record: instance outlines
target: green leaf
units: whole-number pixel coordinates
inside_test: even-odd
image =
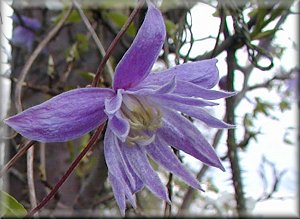
[[[128,18],[127,16],[119,12],[107,12],[103,14],[108,18],[106,19],[108,19],[112,21],[118,28],[120,28],[124,25]],[[136,34],[136,29],[133,23],[131,23],[127,31],[127,34],[132,37],[134,37]]]
[[[286,101],[282,100],[284,101],[282,101],[279,103],[279,107],[281,111],[282,112],[291,108],[290,104]]]
[[[89,47],[88,40],[87,36],[81,33],[77,33],[79,34],[75,34],[77,35],[75,36],[78,47],[79,52],[84,52],[88,51]]]
[[[256,102],[256,106],[253,112],[253,116],[256,117],[257,113],[261,113],[265,115],[266,116],[270,116],[269,110],[272,110],[274,108],[272,104],[268,102],[264,102],[258,97],[255,98]]]
[[[27,212],[23,205],[19,203],[16,199],[7,193],[1,190],[0,191],[0,204],[1,202],[0,209],[0,216],[3,217],[25,217],[27,214]]]
[[[271,29],[273,30],[269,30],[262,32],[258,33],[252,37],[252,40],[256,40],[266,38],[271,36],[275,34],[277,30],[278,29]]]
[[[73,10],[67,19],[65,23],[66,24],[79,23],[81,20],[80,14],[75,10]],[[62,18],[65,13],[68,9],[67,7],[65,8],[64,8],[60,14],[56,16],[51,19],[54,23],[55,24],[57,24]]]
[[[52,55],[49,55],[47,70],[47,73],[49,77],[53,79],[55,74],[54,61]]]
[[[177,25],[175,23],[168,19],[165,19],[166,30],[168,34],[168,35],[172,36],[176,33],[177,27]]]
[[[83,71],[79,73],[79,75],[88,81],[92,81],[94,79],[95,75],[95,73]]]
[[[66,54],[66,62],[71,62],[75,60],[78,60],[80,56],[79,57],[78,44],[77,42],[75,43],[74,43],[71,47],[67,49]]]
[[[246,114],[244,117],[244,121],[243,122],[245,127],[253,127],[254,126],[253,121],[249,114]]]
[[[293,145],[294,144],[290,139],[286,138],[285,137],[283,141],[285,141],[283,142],[289,145]]]
[[[81,19],[80,15],[77,10],[73,10],[70,15],[66,21],[66,23],[70,24],[73,23],[78,23],[82,20]]]

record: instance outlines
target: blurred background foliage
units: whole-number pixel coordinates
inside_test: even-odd
[[[127,216],[172,216],[183,215],[188,216],[219,215],[226,216],[251,214],[258,202],[274,198],[281,188],[280,183],[288,170],[278,169],[276,164],[267,159],[267,155],[262,157],[259,170],[259,177],[251,182],[261,189],[261,195],[251,196],[243,174],[248,169],[240,158],[251,147],[259,147],[260,143],[258,137],[262,135],[263,124],[257,125],[264,118],[278,120],[276,114],[290,111],[294,104],[299,105],[297,88],[298,82],[299,66],[286,67],[281,58],[288,46],[276,42],[277,33],[284,31],[281,27],[289,16],[297,16],[296,7],[299,1],[291,0],[238,1],[194,0],[185,1],[177,0],[155,0],[163,13],[167,31],[167,38],[159,59],[153,71],[164,69],[177,64],[216,57],[222,61],[219,67],[221,79],[217,89],[238,91],[237,95],[224,101],[218,110],[210,109],[211,113],[230,123],[237,124],[237,128],[229,130],[210,130],[204,125],[190,118],[201,130],[219,153],[227,169],[226,191],[215,182],[215,175],[223,172],[214,172],[199,162],[191,162],[185,154],[177,153],[187,168],[191,170],[205,188],[206,192],[196,191],[163,170],[153,163],[167,187],[173,203],[171,207],[154,197],[146,188],[137,194],[138,209],[127,209]],[[13,24],[13,32],[20,26],[32,32],[32,47],[25,46],[26,42],[18,43],[8,38],[12,50],[2,47],[3,52],[9,53],[6,61],[10,67],[0,76],[11,81],[11,104],[8,115],[16,114],[15,88],[22,69],[36,48],[62,18],[68,9],[72,6],[72,11],[58,32],[44,48],[32,65],[23,85],[22,101],[24,109],[42,102],[62,92],[79,87],[85,87],[91,83],[103,54],[83,20],[80,10],[73,5],[71,1],[57,1],[13,0],[0,3],[9,5],[18,17],[25,16],[39,21],[42,27],[33,31],[25,21]],[[93,149],[89,152],[52,201],[41,211],[39,215],[74,216],[114,216],[119,214],[107,177],[107,169],[103,158],[102,138]],[[38,202],[48,193],[89,140],[89,133],[79,139],[65,143],[40,144],[35,146],[33,168],[36,198]],[[78,2],[103,45],[104,49],[108,47],[125,22],[136,4],[133,0],[82,0]],[[27,209],[31,209],[26,174],[26,157],[22,157],[4,178],[7,195]],[[109,59],[113,70],[130,45],[142,22],[147,9],[143,8],[135,19]],[[218,32],[210,32],[210,23],[200,27],[195,15],[208,8],[213,9],[211,14],[205,13],[216,18],[218,22]],[[25,140],[10,130],[2,136],[12,135],[6,146],[8,160]],[[297,140],[292,138],[290,133],[296,129],[292,124],[282,135],[282,142],[295,146]],[[107,67],[101,79],[101,87],[111,86],[111,72]],[[200,39],[194,31],[199,28],[205,36]],[[266,90],[270,96],[261,94],[260,90]],[[299,45],[294,42],[296,51]],[[207,47],[198,46],[199,42]]]

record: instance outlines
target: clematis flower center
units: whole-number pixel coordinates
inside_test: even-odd
[[[146,97],[144,98],[139,97],[132,95],[126,94],[128,95],[123,95],[123,102],[121,107],[121,111],[128,120],[130,125],[130,131],[126,140],[127,145],[147,145],[151,143],[155,138],[156,130],[162,126],[162,115],[160,109],[149,101]]]

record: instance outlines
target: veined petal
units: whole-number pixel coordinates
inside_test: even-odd
[[[119,139],[124,143],[128,135],[130,130],[130,126],[128,120],[122,117],[119,111],[118,111],[110,118],[109,119],[108,124],[110,128]]]
[[[116,90],[121,88],[126,89],[133,87],[140,83],[143,79],[147,77],[162,48],[163,43],[165,39],[166,34],[164,21],[161,12],[149,1],[147,1],[148,5],[148,10],[145,17],[144,21],[137,34],[131,46],[125,54],[117,66],[114,80],[113,87]]]
[[[174,93],[184,96],[193,97],[191,96],[203,98],[209,100],[213,100],[222,98],[226,98],[232,96],[233,96],[237,93],[235,92],[230,92],[222,91],[212,90],[205,88],[202,87],[191,82],[181,80],[177,82],[176,90],[175,88]]]
[[[138,145],[132,146],[128,146],[124,144],[122,147],[123,152],[131,166],[135,172],[148,188],[148,189],[158,197],[168,202],[170,202],[165,186],[162,183],[156,172],[155,172],[150,164],[146,155],[144,151]]]
[[[187,105],[184,105],[180,103],[173,101],[175,102],[169,102],[167,105],[168,108],[171,109],[177,110],[190,116],[200,120],[205,123],[209,126],[216,128],[233,128],[236,126],[224,122],[212,116],[203,109],[202,109],[199,107],[191,107]]]
[[[134,184],[133,184],[131,189],[133,194],[139,191],[144,187],[144,183],[143,182],[140,178],[135,172],[132,167],[130,163],[125,155],[123,155],[125,162],[134,180]],[[123,149],[122,152],[123,154]]]
[[[116,178],[114,181],[122,186],[124,190],[124,193],[128,199],[131,203],[133,207],[136,207],[135,199],[133,195],[132,188],[135,184],[135,182],[128,168],[121,152],[120,147],[118,141],[116,137],[110,129],[109,125],[108,127],[105,134],[104,143],[104,150],[105,158],[108,169],[109,174],[110,174]],[[115,186],[118,188],[117,184]],[[116,193],[115,196],[117,195]],[[121,206],[122,208],[122,203]]]
[[[201,99],[197,98],[188,97],[184,97],[173,94],[166,94],[162,95],[152,95],[151,98],[152,99],[158,103],[156,104],[168,106],[169,104],[178,103],[191,106],[196,106],[200,107],[207,106],[214,106],[219,104],[217,103],[216,103]]]
[[[153,144],[145,146],[145,149],[150,156],[159,164],[161,165],[167,170],[178,176],[184,180],[187,184],[197,189],[201,189],[199,183],[184,167],[176,156],[171,150],[165,141],[164,141],[157,136],[156,140]]]
[[[169,81],[172,77],[176,76],[176,79],[182,81],[188,81],[198,85],[204,88],[209,89],[213,87],[218,83],[219,77],[219,73],[216,64],[218,60],[214,58],[210,59],[182,64],[168,69],[160,72],[149,74],[147,78],[138,86],[142,87],[147,86],[155,84],[156,85],[162,85]]]
[[[122,178],[114,176],[114,175],[109,172],[108,173],[108,178],[111,184],[114,195],[115,198],[120,209],[121,214],[124,218],[125,214],[126,204],[126,198],[128,199],[131,204],[133,208],[136,208],[136,201],[135,197],[131,192],[128,184],[125,183]]]
[[[169,110],[164,109],[163,127],[158,130],[157,134],[162,137],[163,140],[177,149],[185,152],[205,163],[205,164],[219,168],[224,171],[225,170],[220,161],[216,153],[210,144],[206,140],[202,135],[198,129],[189,121],[185,118],[176,112]]]
[[[105,112],[109,115],[111,115],[118,111],[120,109],[122,102],[122,89],[120,89],[118,90],[116,95],[110,98],[107,98],[105,101]]]
[[[117,203],[121,213],[122,217],[125,217],[126,201],[125,195],[125,191],[124,186],[120,182],[117,177],[113,176],[109,171],[108,173],[108,178],[112,187],[112,190]]]
[[[165,84],[161,86],[155,86],[151,87],[143,88],[136,90],[133,91],[129,90],[124,92],[124,93],[129,94],[140,95],[144,96],[153,95],[157,94],[158,95],[170,93],[172,93],[175,89],[177,85],[176,79],[174,76],[170,81]]]
[[[119,143],[116,137],[112,131],[110,126],[108,125],[107,129],[105,133],[104,142],[104,153],[107,166],[110,173],[116,177],[121,178],[128,178],[128,182],[131,184],[134,184],[134,179],[133,179],[122,155]]]
[[[5,120],[4,122],[25,137],[29,139],[44,142],[62,142],[74,139],[92,130],[104,122],[108,118],[104,112],[104,100],[114,95],[114,93],[111,89],[99,88],[81,88],[68,91],[56,96],[45,102],[36,106],[30,108],[20,113]]]

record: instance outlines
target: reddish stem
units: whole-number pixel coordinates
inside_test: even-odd
[[[85,147],[73,162],[66,172],[55,186],[47,196],[33,209],[28,213],[26,217],[32,217],[35,213],[46,205],[57,192],[58,190],[70,175],[77,166],[82,159],[93,145],[94,145],[101,134],[103,130],[104,126],[104,124],[102,125],[96,129],[96,131],[92,136],[88,143]]]
[[[59,189],[70,175],[85,155],[95,143],[103,131],[104,125],[98,127],[96,131],[91,138],[87,145],[73,162],[69,168],[59,181],[47,196],[42,200],[40,204],[39,204],[27,214],[27,217],[31,217],[38,211],[46,205],[57,192]],[[101,74],[103,72],[105,65],[109,58],[113,50],[116,46],[129,27],[129,26],[143,5],[145,1],[146,0],[141,0],[134,9],[133,11],[130,15],[127,21],[123,26],[109,47],[105,55],[101,61],[99,65],[94,79],[92,83],[92,87],[97,87],[99,83]]]
[[[144,4],[145,0],[140,0],[137,5],[132,12],[129,17],[125,24],[122,27],[120,31],[114,39],[107,50],[105,55],[101,61],[99,65],[94,79],[91,86],[96,87],[99,85],[100,77],[100,76],[104,69],[105,65],[109,58],[113,50],[116,46],[120,40],[123,35],[124,35],[135,17]]]
[[[13,165],[27,150],[37,142],[35,141],[30,141],[24,146],[22,146],[20,150],[16,153],[12,159],[10,159],[8,163],[1,169],[0,174],[0,178],[9,170],[12,165],[13,167]]]

